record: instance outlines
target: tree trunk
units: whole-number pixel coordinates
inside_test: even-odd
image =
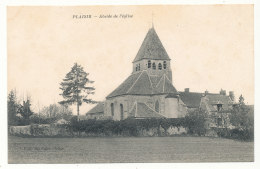
[[[79,122],[79,103],[77,101],[77,119]]]

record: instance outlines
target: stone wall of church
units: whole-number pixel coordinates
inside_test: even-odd
[[[120,96],[116,97],[110,98],[105,101],[104,110],[104,115],[110,117],[112,117],[113,120],[121,120],[121,118],[126,119],[128,116],[128,111],[129,107],[128,104],[128,100],[127,96]],[[123,115],[121,114],[122,112],[121,110],[123,107]],[[114,111],[113,113],[111,112]],[[121,107],[122,105],[122,108]]]
[[[181,100],[177,98],[166,98],[165,101],[165,112],[166,117],[171,118],[179,118],[184,117],[187,113],[187,108],[186,108]]]
[[[123,96],[120,96],[112,98],[107,99],[104,106],[104,115],[107,116],[111,117],[115,120],[121,120],[122,118],[125,119],[130,116],[129,112],[133,109],[136,102],[139,102],[144,103],[148,106],[155,110],[155,106],[157,101],[159,104],[159,109],[158,113],[168,118],[176,118],[187,115],[186,114],[184,108],[181,108],[180,104],[176,98],[165,98],[166,95],[143,96],[134,95],[127,95]],[[112,115],[112,108],[114,112],[113,114],[115,115]]]
[[[165,95],[148,96],[141,96],[133,95],[129,95],[128,97],[129,111],[132,110],[135,103],[135,102],[139,102],[144,103],[151,108],[155,110],[155,104],[158,100],[159,104],[159,112],[157,113],[164,113],[164,103]]]
[[[152,67],[148,68],[148,59],[145,59],[141,60],[137,62],[133,63],[133,73],[139,72],[145,70],[149,71],[148,72],[148,74],[152,75],[163,76],[161,75],[166,74],[168,78],[169,78],[171,82],[172,80],[172,73],[170,63],[171,62],[167,60],[166,63],[166,69],[163,68],[163,60],[150,60],[151,62],[151,66]],[[159,63],[161,63],[162,68],[160,71],[158,68]],[[153,63],[155,63],[156,67],[156,69],[153,69]],[[139,64],[140,66],[140,71],[139,68]]]

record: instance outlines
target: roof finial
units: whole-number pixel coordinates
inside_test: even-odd
[[[153,20],[154,14],[152,11],[152,28],[154,28]]]

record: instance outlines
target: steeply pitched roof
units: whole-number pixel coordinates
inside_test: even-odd
[[[201,100],[201,98],[203,95],[202,93],[188,92],[179,92],[180,94],[180,98],[184,103],[187,107],[192,108],[199,108]]]
[[[170,60],[170,59],[158,36],[154,29],[155,28],[150,28],[139,50],[133,62],[140,61],[138,60],[145,59],[162,60]]]
[[[136,102],[133,109],[131,110],[130,114],[134,116],[136,118],[166,118],[162,115],[161,115],[151,108],[149,107],[144,103]]]
[[[157,78],[156,79],[160,79],[159,81],[155,80],[154,76],[153,79],[151,75],[150,77],[146,70],[142,70],[144,71],[134,74],[130,75],[123,83],[110,94],[106,97],[109,98],[122,95],[151,95],[162,94],[177,93],[177,91],[170,81],[166,76],[167,75],[163,75]]]
[[[103,113],[104,111],[104,102],[101,102],[99,103],[94,107],[90,110],[88,111],[86,115],[91,114],[99,113]]]

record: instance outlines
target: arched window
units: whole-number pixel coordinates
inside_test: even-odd
[[[114,104],[112,102],[110,106],[111,106],[111,115],[114,116]]]
[[[162,64],[160,62],[158,65],[158,69],[161,70],[162,70]]]
[[[159,112],[159,101],[157,100],[155,104],[155,111],[158,112]]]
[[[155,71],[156,68],[156,64],[154,63],[153,62],[152,66]]]
[[[151,68],[151,62],[152,61],[148,60],[148,68]]]
[[[122,121],[124,118],[124,113],[123,104],[120,104],[120,115]]]
[[[166,69],[167,67],[166,61],[164,61],[163,64],[163,68]]]

